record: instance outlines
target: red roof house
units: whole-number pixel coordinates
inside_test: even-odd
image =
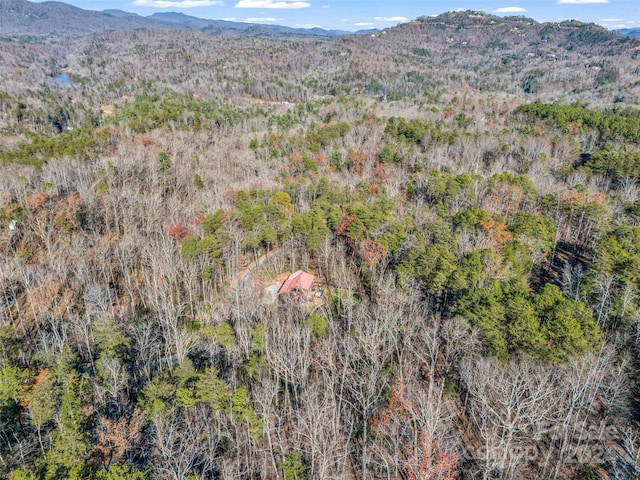
[[[304,293],[308,293],[313,283],[315,278],[312,274],[299,270],[290,275],[285,281],[282,285],[278,291],[278,294],[281,294],[293,292],[297,290]]]

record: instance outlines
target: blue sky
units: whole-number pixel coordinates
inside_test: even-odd
[[[273,24],[307,28],[317,27],[352,31],[369,28],[385,28],[425,15],[435,15],[452,10],[477,10],[497,15],[523,15],[541,22],[575,19],[586,22],[594,22],[609,28],[640,27],[640,0],[487,0],[483,1],[463,0],[292,0],[61,0],[82,8],[94,10],[119,9],[146,16],[156,12],[175,11],[202,18]]]

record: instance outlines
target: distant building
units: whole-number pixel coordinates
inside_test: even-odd
[[[314,275],[300,270],[298,270],[289,276],[282,285],[278,291],[279,295],[298,291],[303,293],[308,294],[315,279]]]

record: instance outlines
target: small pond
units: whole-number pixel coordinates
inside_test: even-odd
[[[50,82],[51,84],[58,85],[73,85],[74,83],[65,72],[62,72],[57,75],[52,77],[51,76]]]

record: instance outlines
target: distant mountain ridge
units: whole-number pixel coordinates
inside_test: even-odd
[[[617,32],[624,35],[629,36],[640,39],[640,28],[624,28],[626,29],[622,29],[614,30]]]
[[[135,15],[122,15],[127,12],[101,12],[84,10],[74,6],[59,2],[32,3],[25,0],[0,0],[0,36],[33,36],[38,37],[80,35],[107,30],[117,30],[139,28],[160,27],[163,26],[155,21]]]
[[[372,30],[353,32],[334,30],[292,28],[278,25],[245,23],[219,20],[203,19],[175,12],[167,12],[155,13],[147,17],[119,10],[110,10],[98,11],[86,10],[60,2],[51,1],[39,3],[33,3],[26,0],[0,0],[0,36],[10,37],[19,36],[44,37],[54,37],[90,34],[108,30],[126,30],[142,28],[163,28],[202,31],[211,35],[232,34],[274,36],[318,36],[331,37],[372,32]]]
[[[609,30],[597,24],[571,20],[541,23],[523,16],[510,16],[502,17],[475,11],[455,11],[442,14],[435,17],[420,17],[415,20],[396,27],[400,35],[405,35],[407,39],[418,36],[426,44],[434,45],[447,43],[454,47],[469,50],[486,48],[497,51],[507,51],[511,49],[525,52],[528,58],[543,57],[555,58],[575,49],[586,54],[597,53],[605,56],[618,54],[626,48],[638,46],[637,40],[619,32]],[[482,55],[482,51],[477,51],[478,54]]]
[[[376,34],[378,29],[360,30],[356,32],[334,30],[294,28],[280,25],[237,22],[200,18],[176,12],[158,12],[146,17],[134,13],[112,9],[101,11],[86,10],[61,2],[51,1],[36,3],[25,0],[0,0],[0,37],[33,37],[37,38],[75,36],[97,33],[110,30],[117,31],[148,28],[200,31],[209,35],[235,35],[261,37],[336,37],[348,35]],[[557,23],[540,23],[525,17],[501,17],[473,11],[447,12],[435,17],[421,17],[397,27],[401,30],[405,27],[410,28],[412,24],[421,24],[438,30],[452,28],[472,31],[482,27],[489,35],[484,38],[494,44],[500,37],[514,33],[500,30],[505,26],[522,30],[516,34],[523,38],[527,30],[530,41],[540,35],[544,36],[550,32],[569,29],[574,32],[565,40],[569,43],[605,43],[631,37],[640,38],[640,29],[627,29],[611,31],[595,24],[578,22],[573,20]],[[457,34],[450,37],[455,40]]]

